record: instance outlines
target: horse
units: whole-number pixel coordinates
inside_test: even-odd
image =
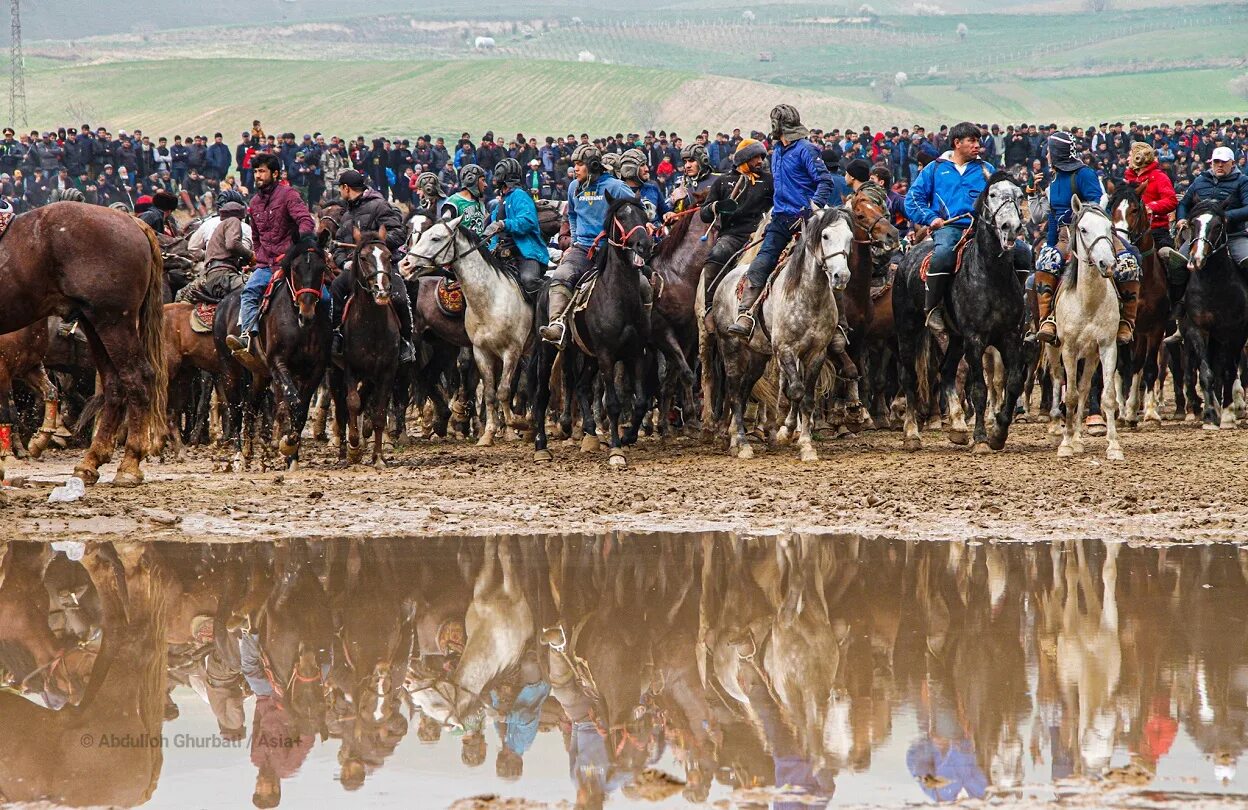
[[[622,446],[635,444],[648,401],[644,393],[646,350],[650,337],[641,298],[640,269],[650,260],[653,244],[645,209],[637,197],[610,199],[603,232],[599,237],[591,278],[581,282],[594,285],[583,305],[575,302],[567,318],[575,346],[564,351],[565,372],[571,373],[578,355],[597,362],[597,379],[605,396],[607,417],[608,464],[623,469],[628,463]],[[542,344],[537,351],[532,414],[536,461],[544,462],[552,459],[547,446],[546,418],[550,397],[549,378],[555,355],[553,348]],[[634,389],[633,413],[630,427],[623,436],[620,429],[621,400],[615,372],[617,363],[622,363]],[[587,407],[584,386],[576,386],[582,401],[582,415],[586,423],[587,442],[592,436],[592,408]],[[546,296],[539,300],[538,321],[543,319]]]
[[[1139,250],[1142,258],[1142,279],[1134,340],[1129,350],[1119,351],[1124,383],[1129,380],[1129,390],[1123,399],[1123,420],[1132,425],[1138,422],[1143,399],[1143,421],[1160,425],[1161,419],[1158,406],[1162,391],[1158,385],[1160,351],[1170,308],[1166,270],[1157,251],[1150,228],[1150,216],[1139,195],[1140,187],[1123,182],[1112,194],[1107,207],[1121,241],[1133,243]]]
[[[58,390],[48,376],[44,363],[50,341],[48,319],[44,318],[14,332],[0,335],[0,425],[12,426],[18,421],[12,398],[12,384],[19,379],[43,397],[44,405],[43,421],[37,432],[30,438],[28,446],[11,433],[7,436],[0,435],[0,477],[3,477],[3,459],[11,448],[19,457],[27,450],[32,458],[39,458],[48,445],[57,427],[59,396]]]
[[[200,372],[215,376],[222,373],[223,365],[214,345],[211,333],[198,333],[191,327],[191,319],[195,304],[179,302],[164,305],[163,320],[169,414],[166,440],[173,442],[175,457],[181,457],[182,434],[176,423],[177,415],[182,411],[187,393]],[[201,408],[197,409],[193,427],[197,433],[200,411],[206,419],[210,390],[202,397]],[[223,424],[226,434],[229,435],[229,425]],[[223,395],[225,388],[218,386],[218,392]]]
[[[715,290],[707,325],[718,337],[718,351],[723,360],[731,418],[729,452],[741,460],[754,457],[745,432],[745,410],[751,391],[774,355],[781,372],[780,390],[789,400],[789,411],[777,435],[777,444],[787,444],[796,426],[800,459],[807,462],[819,459],[812,439],[815,389],[840,319],[833,290],[844,289],[850,280],[850,261],[854,235],[851,215],[844,209],[818,207],[802,224],[802,234],[784,266],[774,275],[761,306],[761,323],[745,341],[727,332],[737,317],[737,287],[747,268],[740,265],[726,275]]]
[[[378,233],[354,231],[355,251],[349,272],[354,282],[353,293],[345,304],[342,318],[343,346],[342,368],[331,369],[330,377],[335,406],[339,458],[353,464],[359,463],[363,455],[361,440],[361,419],[366,414],[371,423],[373,443],[372,464],[378,469],[385,469],[382,445],[386,422],[386,413],[399,363],[399,321],[391,303],[390,274],[391,255],[385,244],[386,230],[383,226]]]
[[[99,376],[102,406],[92,444],[73,473],[88,485],[99,481],[99,465],[110,460],[123,415],[127,422],[125,452],[112,483],[119,486],[136,486],[143,481],[141,462],[165,428],[165,371],[162,334],[163,261],[155,233],[128,215],[104,207],[72,202],[57,202],[14,219],[0,245],[0,287],[10,292],[0,302],[0,333],[13,332],[54,314],[78,318],[78,326],[87,337]]]
[[[1236,421],[1233,409],[1235,384],[1240,360],[1248,334],[1248,283],[1231,256],[1228,244],[1228,226],[1224,204],[1212,201],[1200,201],[1192,210],[1188,219],[1191,236],[1190,258],[1188,268],[1191,275],[1185,299],[1185,313],[1180,325],[1184,343],[1188,347],[1188,356],[1198,364],[1203,401],[1202,427],[1207,430],[1236,428]]]
[[[504,427],[515,422],[511,403],[518,367],[533,338],[533,310],[516,276],[487,253],[486,243],[460,224],[463,217],[435,223],[425,231],[408,253],[400,272],[419,266],[422,272],[430,272],[442,266],[451,266],[461,284],[466,305],[463,320],[483,386],[486,412],[486,423],[477,446],[492,446],[498,429],[498,412],[501,405]]]
[[[1119,306],[1112,275],[1116,261],[1113,245],[1113,225],[1109,213],[1095,205],[1083,203],[1076,198],[1072,203],[1073,218],[1069,228],[1073,267],[1064,276],[1053,308],[1060,346],[1050,346],[1047,351],[1049,365],[1054,373],[1054,400],[1064,380],[1067,386],[1065,397],[1066,417],[1057,456],[1066,457],[1083,452],[1083,427],[1089,391],[1099,362],[1103,378],[1101,409],[1106,422],[1108,444],[1107,459],[1121,461],[1124,457],[1117,437],[1116,420],[1118,390],[1114,382],[1118,351],[1116,337],[1119,318]],[[1056,423],[1051,427],[1054,434],[1060,429]]]
[[[967,385],[975,415],[973,453],[983,453],[1004,448],[1014,411],[1012,405],[1020,397],[1030,360],[1021,336],[1024,323],[1024,286],[1014,268],[1012,250],[1024,230],[1020,205],[1024,192],[1006,171],[991,174],[975,205],[960,265],[949,290],[946,320],[951,326],[940,374],[951,423],[948,435],[953,444],[966,445],[968,438],[961,397],[957,389],[957,370],[964,356],[968,366]],[[907,253],[900,266],[893,290],[893,308],[897,328],[901,383],[906,396],[903,447],[914,452],[922,448],[919,427],[920,406],[929,407],[930,349],[932,340],[926,328],[923,306],[924,282],[919,269],[935,244],[929,240]],[[992,345],[1001,355],[1006,377],[1005,404],[996,412],[991,431],[986,430],[987,389],[984,373],[983,352]]]
[[[249,463],[256,417],[267,381],[275,399],[278,422],[287,431],[277,446],[292,470],[297,465],[300,437],[307,419],[311,400],[322,381],[329,360],[330,340],[329,304],[322,301],[322,291],[328,272],[325,248],[328,238],[323,231],[315,241],[307,238],[291,246],[280,262],[281,280],[272,284],[268,298],[268,313],[261,319],[259,341],[265,371],[252,374],[249,389],[242,397],[243,412],[237,447],[242,462]],[[238,332],[237,314],[241,293],[239,289],[224,299],[214,320],[214,341],[224,364],[237,363],[224,338]]]

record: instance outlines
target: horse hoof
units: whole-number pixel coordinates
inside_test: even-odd
[[[736,457],[740,460],[748,460],[754,458],[754,453],[750,444],[744,444],[739,446]]]
[[[387,468],[387,464],[383,458],[379,458],[374,461],[373,466],[376,470],[384,470]]]
[[[1125,457],[1123,451],[1119,449],[1112,448],[1107,451],[1107,459],[1110,461],[1125,461]]]
[[[616,448],[611,451],[608,460],[610,466],[622,469],[627,467],[627,460],[623,450]]]
[[[1224,430],[1233,430],[1237,428],[1236,418],[1233,412],[1229,409],[1224,411],[1219,424],[1219,429]]]
[[[775,439],[775,443],[779,446],[785,446],[789,444],[792,439],[792,435],[787,427],[781,427],[777,433]]]
[[[299,463],[297,459],[291,458],[287,462],[286,467],[286,471],[293,473],[299,471]]]
[[[736,458],[739,456],[740,448],[738,445],[730,445],[728,448],[728,452],[731,458]]]
[[[140,486],[143,482],[143,475],[141,472],[137,473],[119,471],[115,476],[112,482],[112,486],[119,487],[130,488]]]
[[[1057,454],[1058,458],[1068,458],[1074,456],[1074,449],[1069,445],[1063,444],[1057,448]]]
[[[992,453],[992,450],[986,442],[977,442],[972,446],[971,453],[975,455],[988,455]]]
[[[1071,448],[1074,454],[1078,455],[1082,455],[1085,451],[1085,446],[1082,440],[1077,440],[1071,442]]]
[[[800,449],[799,457],[802,462],[815,462],[819,460],[817,451],[812,446],[805,446]]]
[[[488,433],[481,436],[476,443],[476,446],[481,447],[490,447],[494,445],[494,436]]]
[[[98,470],[80,466],[75,468],[73,475],[80,478],[87,487],[97,483],[100,476]]]
[[[349,465],[353,465],[362,463],[363,452],[362,447],[349,447],[346,456]]]
[[[1202,430],[1213,431],[1219,430],[1219,426],[1211,423],[1202,423]]]
[[[906,437],[903,441],[903,449],[907,451],[916,452],[922,450],[922,443],[920,438],[916,437]]]
[[[591,453],[600,450],[600,443],[598,437],[592,434],[588,434],[583,436],[580,442],[580,451],[583,453]]]
[[[968,444],[970,440],[969,434],[967,431],[961,430],[950,429],[947,434],[949,441],[956,445],[963,446]]]
[[[291,442],[285,436],[279,441],[278,450],[284,456],[289,457],[294,455],[298,449],[298,441]]]
[[[553,455],[547,448],[542,450],[536,450],[534,453],[534,462],[539,463],[544,463],[553,461]]]

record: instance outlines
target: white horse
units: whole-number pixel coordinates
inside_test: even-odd
[[[399,268],[406,278],[443,266],[450,265],[461,283],[465,302],[465,325],[484,390],[486,424],[477,446],[492,446],[498,429],[498,411],[501,404],[504,426],[516,420],[511,409],[511,400],[518,364],[527,351],[533,332],[533,310],[522,291],[518,279],[485,254],[486,249],[473,233],[459,226],[462,218],[437,221],[415,239]]]
[[[819,208],[803,223],[803,232],[786,264],[774,278],[771,289],[761,308],[761,323],[746,341],[727,332],[737,317],[738,301],[735,290],[747,268],[740,265],[724,277],[715,291],[709,321],[717,337],[727,379],[726,404],[731,410],[729,452],[744,460],[754,456],[745,433],[745,408],[755,384],[765,369],[769,357],[775,356],[780,369],[780,390],[789,399],[789,411],[777,437],[778,444],[786,444],[796,429],[801,460],[818,461],[812,438],[815,389],[840,317],[832,291],[844,288],[850,280],[849,259],[853,243],[853,232],[849,212],[840,208]]]
[[[1099,363],[1103,377],[1101,408],[1107,427],[1107,459],[1117,461],[1125,459],[1117,435],[1117,388],[1115,380],[1118,352],[1116,338],[1119,322],[1119,302],[1112,276],[1116,262],[1113,225],[1109,214],[1099,206],[1081,202],[1077,197],[1072,199],[1073,218],[1068,228],[1073,268],[1068,268],[1057,295],[1053,311],[1060,345],[1048,347],[1048,362],[1054,377],[1054,397],[1056,401],[1062,382],[1066,385],[1064,430],[1055,423],[1049,432],[1056,435],[1060,430],[1062,437],[1058,450],[1058,457],[1068,457],[1084,452],[1083,428],[1087,402],[1093,378]],[[1078,364],[1083,360],[1083,373],[1079,375]]]

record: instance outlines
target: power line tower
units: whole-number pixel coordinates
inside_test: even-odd
[[[10,126],[27,126],[27,112],[24,76],[24,59],[23,55],[20,14],[20,0],[10,0],[11,18],[9,119]]]

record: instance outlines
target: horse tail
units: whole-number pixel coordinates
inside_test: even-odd
[[[149,448],[157,446],[163,438],[166,430],[167,408],[168,371],[165,362],[163,299],[163,256],[156,234],[148,225],[141,223],[142,230],[149,243],[151,259],[147,287],[139,312],[139,330],[144,358],[153,370],[153,389],[150,393],[147,413]]]
[[[86,400],[77,419],[72,428],[72,433],[77,436],[83,435],[90,427],[103,408],[103,395],[98,391]]]
[[[928,413],[931,409],[932,398],[931,385],[931,350],[932,338],[925,327],[919,341],[919,347],[915,362],[918,388],[919,407],[921,412]]]

